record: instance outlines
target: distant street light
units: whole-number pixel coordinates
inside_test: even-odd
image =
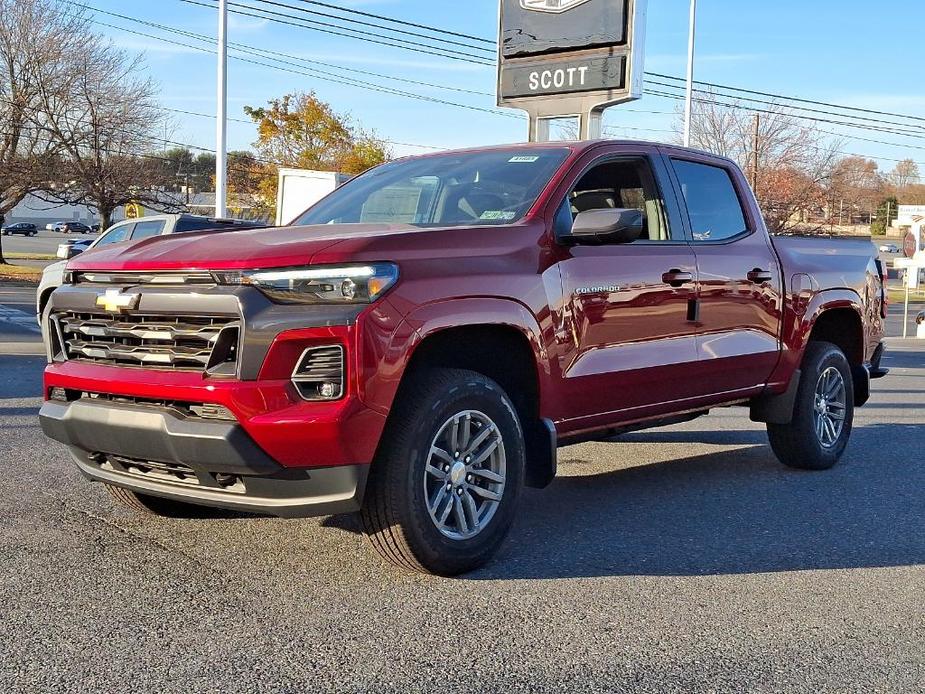
[[[217,91],[216,176],[215,216],[219,218],[227,218],[227,70],[227,43],[226,39],[227,27],[227,0],[219,0],[218,49]]]
[[[689,147],[691,138],[691,129],[693,98],[694,80],[694,68],[696,25],[696,12],[697,0],[691,0],[690,11],[689,34],[688,66],[687,71],[687,87],[684,122],[684,146]]]

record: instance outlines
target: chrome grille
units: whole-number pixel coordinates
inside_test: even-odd
[[[69,273],[69,284],[93,284],[131,286],[148,284],[159,285],[208,285],[215,284],[215,280],[209,272],[163,272],[149,273],[127,272],[83,271]]]
[[[213,363],[213,351],[223,331],[237,331],[238,321],[232,317],[191,317],[144,315],[118,315],[97,313],[63,312],[55,316],[62,340],[66,358],[116,365],[152,367],[166,367],[185,370],[202,370],[234,362],[236,357],[237,333],[232,336],[231,349],[221,349],[220,364]]]

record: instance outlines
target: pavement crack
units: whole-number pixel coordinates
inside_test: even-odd
[[[48,492],[42,493],[67,510],[98,522],[121,533],[135,540],[152,545],[169,554],[180,556],[200,568],[210,572],[231,584],[231,577],[193,555],[179,548],[171,546],[154,537],[137,532],[116,522],[111,519],[92,512],[69,503],[62,498]]]

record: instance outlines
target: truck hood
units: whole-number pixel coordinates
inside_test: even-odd
[[[236,231],[228,233],[187,233],[154,237],[133,243],[122,243],[88,251],[72,259],[67,266],[71,270],[106,270],[119,271],[239,269],[307,265],[322,252],[342,243],[354,251],[360,246],[368,247],[372,241],[410,235],[428,234],[440,230],[420,228],[408,225],[348,224],[273,228]]]

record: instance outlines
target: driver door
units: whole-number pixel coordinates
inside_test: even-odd
[[[633,243],[613,245],[567,245],[565,258],[558,263],[563,291],[562,322],[569,343],[560,360],[571,421],[566,427],[573,430],[623,422],[684,409],[684,399],[698,395],[688,377],[698,358],[696,339],[697,263],[676,208],[666,203],[662,190],[671,190],[661,159],[623,151],[594,159],[579,172],[558,212],[555,225],[559,238],[570,230],[574,217],[584,211],[605,208],[634,208],[643,212],[645,220],[641,237]]]

